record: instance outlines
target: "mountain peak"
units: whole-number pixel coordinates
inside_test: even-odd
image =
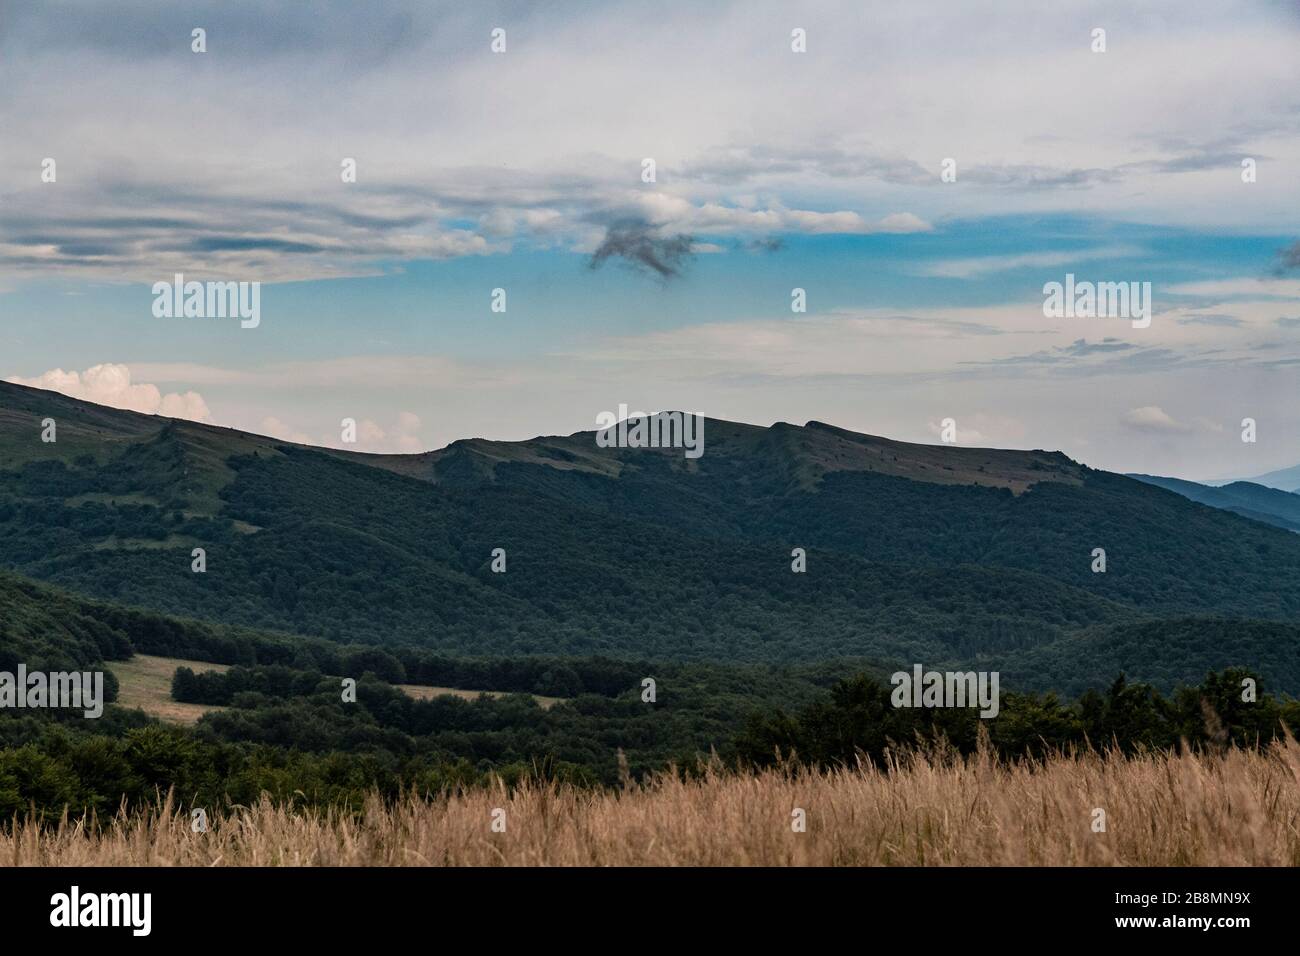
[[[374,454],[312,446],[315,451],[427,481],[491,481],[502,464],[539,466],[612,478],[666,459],[670,467],[688,472],[733,467],[738,460],[805,490],[813,490],[831,472],[869,472],[937,484],[968,484],[1008,488],[1018,495],[1037,482],[1049,481],[1076,484],[1082,481],[1083,468],[1061,453],[918,444],[864,434],[815,419],[801,426],[782,420],[766,426],[706,417],[704,421],[704,453],[700,459],[687,459],[675,448],[601,448],[596,442],[596,430],[513,441],[473,438],[459,439],[438,450],[414,454]],[[212,491],[230,475],[224,462],[229,456],[271,452],[294,443],[232,429],[100,406],[53,392],[0,382],[0,444],[13,462],[88,453],[99,456],[166,432],[184,442],[190,454],[223,474],[209,482]],[[59,445],[45,445],[34,438],[36,423],[47,413],[59,419]]]

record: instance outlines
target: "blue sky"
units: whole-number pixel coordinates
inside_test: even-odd
[[[1300,462],[1300,174],[1300,15],[1280,3],[1068,3],[1028,11],[1021,5],[716,4],[664,3],[649,22],[641,4],[374,4],[363,16],[345,3],[269,12],[257,4],[123,5],[110,16],[91,3],[14,4],[0,46],[0,234],[0,376],[119,406],[175,414],[319,444],[338,444],[340,418],[357,418],[368,450],[417,451],[473,435],[513,439],[592,428],[601,410],[679,408],[751,422],[820,420],[905,440],[936,441],[939,421],[954,417],[962,444],[1057,448],[1096,467],[1210,478],[1256,474]],[[261,325],[242,330],[236,320],[155,318],[150,287],[180,271],[189,279],[262,282]],[[1094,282],[1151,282],[1155,317],[1147,330],[1122,319],[1045,319],[1042,286],[1069,273]],[[1241,418],[1258,419],[1259,441],[1240,442]],[[807,312],[791,312],[791,289],[806,289]],[[490,52],[490,31],[506,29],[507,51]],[[342,159],[357,159],[357,182],[340,180]],[[191,51],[192,28],[206,29],[207,53]],[[807,53],[791,51],[791,29],[806,30]],[[494,288],[506,289],[506,313],[489,310]],[[43,159],[57,159],[57,181],[41,182]],[[956,182],[941,181],[943,159],[956,159]],[[1106,29],[1107,51],[1092,51],[1094,29]],[[656,181],[641,179],[644,158],[656,159]],[[1255,162],[1256,180],[1243,182],[1242,160]]]

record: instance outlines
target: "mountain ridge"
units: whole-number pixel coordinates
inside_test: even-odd
[[[1173,478],[1129,473],[1128,477],[1171,490],[1201,504],[1232,512],[1256,521],[1300,533],[1300,495],[1247,481],[1240,481],[1214,486]]]
[[[440,449],[405,454],[365,452],[291,442],[238,429],[99,405],[52,391],[0,381],[0,434],[8,433],[11,439],[0,446],[10,462],[64,457],[63,451],[32,446],[22,455],[11,437],[23,424],[12,409],[17,405],[37,418],[29,424],[36,437],[40,419],[71,411],[72,428],[60,424],[59,439],[66,449],[70,432],[75,451],[93,454],[114,443],[148,436],[149,431],[173,427],[198,449],[210,448],[214,441],[245,454],[254,450],[272,453],[281,446],[305,448],[437,483],[441,475],[467,467],[490,478],[501,463],[535,463],[558,469],[617,475],[639,454],[657,454],[670,457],[681,454],[677,449],[626,449],[597,447],[596,429],[510,441],[473,437],[457,439]],[[857,432],[813,419],[802,426],[780,421],[768,426],[705,418],[705,455],[721,447],[725,453],[784,450],[801,460],[791,465],[793,479],[807,487],[830,471],[871,471],[940,484],[972,484],[1008,488],[1019,494],[1038,481],[1079,482],[1083,466],[1058,451],[1019,450],[911,443]]]
[[[89,406],[64,396],[7,386],[0,396],[0,567],[93,599],[227,625],[355,643],[480,655],[592,654],[664,661],[783,663],[849,658],[1001,669],[1039,687],[1067,690],[1115,676],[1089,670],[1090,647],[1164,684],[1199,680],[1207,669],[1274,660],[1300,691],[1300,668],[1286,663],[1300,640],[1300,537],[1190,500],[1172,491],[1075,463],[1061,453],[903,444],[818,423],[766,427],[709,420],[703,457],[689,460],[675,449],[599,448],[590,431],[513,443],[467,438],[430,453],[387,457],[302,446],[231,430]],[[43,412],[59,421],[58,444],[39,442]],[[1185,650],[1173,656],[1142,644],[1163,633]],[[206,573],[191,572],[191,550],[206,549]],[[1096,572],[1098,548],[1106,551],[1106,571]]]

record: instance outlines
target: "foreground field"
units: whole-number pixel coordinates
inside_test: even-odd
[[[362,813],[297,811],[269,804],[210,813],[208,832],[192,833],[189,815],[166,803],[153,811],[94,824],[70,822],[46,830],[19,821],[0,835],[0,861],[7,865],[382,866],[471,865],[1300,865],[1300,746],[1290,740],[1265,752],[1231,750],[1224,754],[1054,757],[1044,764],[1002,764],[986,753],[962,759],[941,753],[909,757],[887,769],[862,768],[825,773],[771,771],[751,776],[716,771],[687,782],[668,776],[618,792],[587,791],[545,784],[478,790],[427,800],[413,796],[390,807],[373,798]],[[795,810],[806,810],[806,832],[793,832]],[[505,832],[493,832],[494,815],[505,822]],[[1097,833],[1099,810],[1105,810],[1105,831]]]

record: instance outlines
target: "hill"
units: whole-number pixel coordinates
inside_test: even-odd
[[[1034,686],[1108,681],[1080,656],[1081,641],[1119,633],[1140,640],[1120,655],[1135,676],[1190,681],[1240,660],[1207,623],[1204,641],[1186,643],[1188,621],[1271,621],[1275,630],[1245,629],[1294,646],[1300,605],[1300,538],[1140,481],[1087,468],[1059,453],[914,445],[845,431],[826,424],[756,426],[708,420],[703,458],[687,460],[679,450],[599,448],[590,432],[511,443],[471,439],[419,456],[373,456],[308,448],[230,430],[106,409],[38,390],[0,384],[0,565],[95,598],[228,625],[369,644],[475,655],[603,655],[664,661],[808,662],[847,657],[1007,669]],[[1158,646],[1166,622],[1185,650],[1172,663]],[[1300,689],[1300,674],[1279,654],[1276,679]],[[58,443],[39,442],[42,417],[59,421]],[[191,573],[191,550],[206,550],[207,573]],[[807,550],[807,573],[792,573],[791,551]],[[1095,548],[1107,551],[1106,573],[1092,572]],[[505,574],[491,568],[498,547],[506,552]]]
[[[1300,533],[1300,495],[1255,483],[1240,481],[1218,486],[1212,486],[1179,479],[1131,473],[1129,477],[1168,489],[1199,503],[1229,511],[1251,519]]]
[[[1290,467],[1273,471],[1257,476],[1245,479],[1248,482],[1284,491],[1300,493],[1300,465]],[[1231,479],[1220,482],[1206,482],[1216,486],[1226,484],[1230,484],[1234,481]]]

